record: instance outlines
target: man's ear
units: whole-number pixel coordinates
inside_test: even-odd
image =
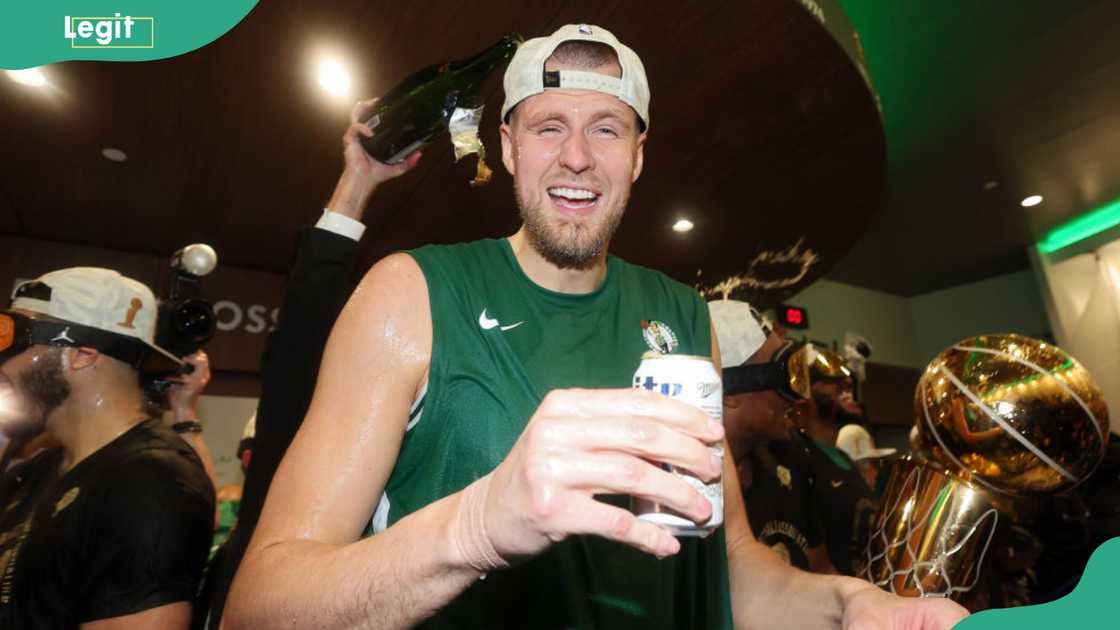
[[[500,133],[502,149],[502,162],[509,174],[514,176],[515,166],[513,155],[514,149],[513,145],[512,130],[509,124],[503,123],[500,127]]]
[[[644,147],[647,137],[647,133],[644,132],[639,135],[632,174],[632,183],[636,182],[641,174],[644,163]]]
[[[63,356],[62,358],[64,367],[74,370],[82,370],[93,366],[102,355],[98,350],[90,347],[69,347],[63,349]]]

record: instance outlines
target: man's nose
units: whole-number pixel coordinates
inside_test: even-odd
[[[562,147],[560,158],[562,166],[574,173],[580,173],[594,168],[594,159],[588,139],[581,133],[573,133],[566,138]]]

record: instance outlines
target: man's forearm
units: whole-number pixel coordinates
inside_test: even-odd
[[[795,628],[812,630],[817,628],[831,630],[840,627],[845,600],[851,592],[871,585],[853,578],[812,574],[795,568],[782,561],[777,554],[756,541],[750,540],[732,547],[728,557],[735,627],[739,629],[761,630]]]
[[[383,532],[353,544],[335,545],[303,540],[255,544],[246,555],[233,586],[225,615],[227,628],[404,628],[413,626],[435,613],[481,577],[461,559],[454,537],[461,493],[446,497],[410,515]]]
[[[328,208],[332,211],[356,220],[361,220],[366,206],[376,187],[366,178],[353,175],[350,171],[345,169],[328,203]]]

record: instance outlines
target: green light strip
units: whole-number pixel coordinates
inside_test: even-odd
[[[1042,241],[1038,243],[1038,248],[1043,252],[1049,254],[1117,225],[1120,224],[1120,198],[1107,205],[1076,218],[1050,231]]]

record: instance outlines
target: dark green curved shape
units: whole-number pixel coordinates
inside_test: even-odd
[[[1015,608],[985,610],[967,618],[955,626],[953,630],[991,630],[1012,628],[1016,630],[1053,630],[1057,628],[1094,628],[1115,627],[1118,623],[1115,610],[1115,573],[1120,564],[1120,537],[1106,541],[1094,551],[1075,590],[1061,599],[1045,604]]]
[[[153,2],[149,0],[27,0],[5,4],[4,10],[5,37],[0,44],[0,68],[18,69],[70,60],[127,61],[145,61],[177,56],[197,49],[213,41],[235,27],[257,4],[257,0],[205,0]],[[90,33],[83,38],[84,28]]]

